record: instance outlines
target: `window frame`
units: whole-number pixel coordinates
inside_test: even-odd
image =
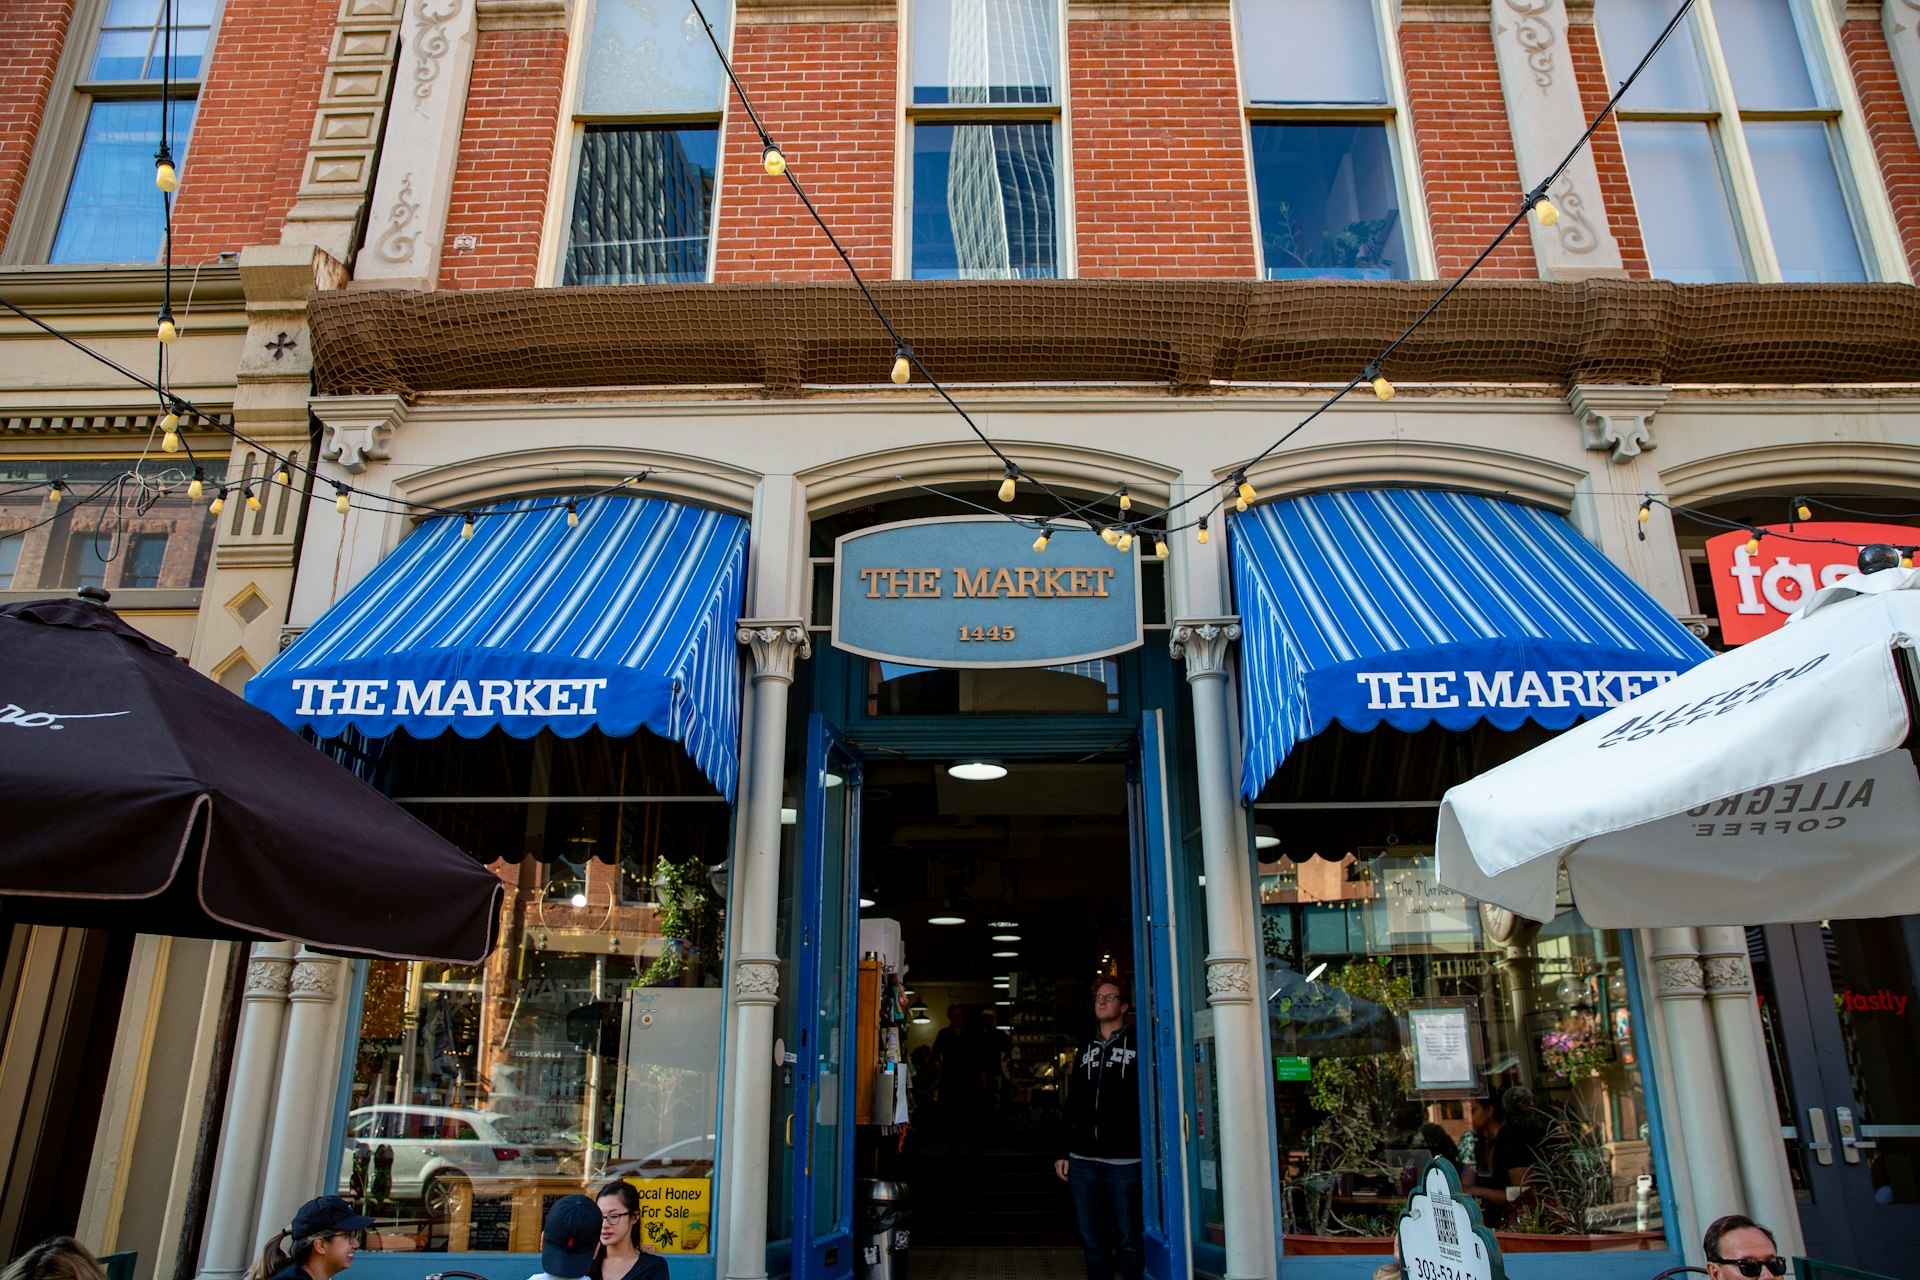
[[[1408,258],[1406,280],[1436,280],[1438,271],[1402,61],[1399,54],[1397,5],[1391,0],[1370,0],[1386,95],[1379,103],[1253,103],[1248,94],[1245,60],[1250,51],[1244,38],[1241,5],[1261,0],[1234,0],[1230,12],[1236,82],[1244,123],[1248,210],[1253,228],[1256,280],[1268,280],[1264,233],[1260,219],[1258,178],[1254,158],[1253,129],[1256,124],[1384,124],[1393,179],[1400,202],[1402,234]]]
[[[1067,0],[1052,0],[1056,37],[1054,66],[1056,97],[1053,103],[953,103],[923,104],[914,102],[914,38],[918,6],[914,0],[902,0],[898,29],[898,116],[893,249],[893,279],[913,280],[913,232],[915,131],[919,124],[976,125],[1046,122],[1053,124],[1056,271],[1051,279],[1077,279],[1077,265],[1069,73]]]
[[[0,266],[47,265],[62,217],[94,102],[159,101],[159,80],[90,80],[85,76],[98,46],[111,0],[77,0],[65,33],[11,230],[0,252]],[[213,10],[198,75],[193,79],[171,81],[170,97],[197,100],[205,86],[208,67],[215,57],[224,10],[223,0],[211,0]],[[173,146],[183,190],[191,180],[189,146]],[[135,262],[66,263],[65,268],[145,266],[158,263],[164,244],[151,260]]]
[[[718,104],[712,111],[588,112],[583,107],[586,73],[595,18],[601,0],[572,5],[568,59],[562,87],[562,111],[554,149],[552,172],[562,176],[561,181],[550,181],[543,236],[536,272],[535,287],[583,287],[564,285],[573,213],[587,128],[629,126],[642,129],[713,128],[716,136],[713,193],[708,207],[704,283],[715,282],[717,235],[723,201],[733,92],[722,71]],[[737,1],[730,11],[724,41],[728,60],[733,57],[733,43],[740,21]]]
[[[1710,0],[1694,0],[1693,12],[1683,26],[1708,101],[1701,110],[1639,109],[1622,102],[1616,112],[1621,125],[1645,121],[1702,124],[1708,128],[1734,228],[1751,283],[1780,283],[1784,278],[1746,136],[1746,123],[1817,122],[1825,125],[1836,176],[1867,282],[1914,282],[1881,178],[1834,14],[1818,0],[1786,0],[1810,80],[1825,104],[1801,108],[1741,108]],[[1632,68],[1606,66],[1609,84],[1617,84]],[[1602,62],[1606,65],[1605,41],[1601,41]],[[1649,274],[1661,278],[1649,262]],[[1634,181],[1628,164],[1629,190]]]

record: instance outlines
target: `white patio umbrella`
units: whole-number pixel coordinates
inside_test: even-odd
[[[1542,922],[1553,918],[1559,869],[1565,865],[1580,912],[1595,927],[1742,925],[1920,913],[1920,778],[1908,749],[1920,632],[1920,573],[1891,568],[1855,577],[1816,593],[1782,630],[1705,662],[1493,770],[1449,790],[1442,801],[1437,842],[1438,879],[1444,885]]]

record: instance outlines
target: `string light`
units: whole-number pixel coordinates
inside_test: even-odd
[[[210,515],[219,516],[224,510],[227,490],[225,486],[221,486],[217,491],[215,497],[209,505],[208,510]]]
[[[48,504],[59,505],[64,495],[63,482],[55,478],[51,483],[45,500]]]
[[[171,344],[178,338],[178,329],[173,316],[169,307],[163,307],[158,316],[156,334],[158,341],[162,344]]]
[[[1652,498],[1646,498],[1641,504],[1637,514],[1638,528],[1637,533],[1640,541],[1646,541],[1646,527],[1652,517]]]
[[[1196,540],[1199,545],[1208,545],[1210,538],[1207,517],[1201,517],[1197,525]]]
[[[1050,526],[1043,523],[1037,536],[1032,543],[1032,549],[1036,554],[1044,552],[1050,540],[1052,532]]]
[[[787,169],[787,162],[783,152],[777,145],[768,141],[763,150],[762,163],[765,171],[769,176],[778,177],[784,175]]]
[[[1134,541],[1134,536],[1131,531],[1123,531],[1117,540],[1116,549],[1123,553],[1130,552]]]
[[[1120,538],[1120,529],[1115,526],[1107,526],[1101,530],[1100,536],[1110,546],[1117,546]]]
[[[896,347],[895,357],[891,371],[891,380],[897,385],[908,385],[912,376],[912,362],[907,348],[902,344]]]
[[[1391,400],[1395,394],[1395,389],[1382,372],[1378,364],[1368,364],[1361,377],[1369,382],[1377,398],[1383,402]]]
[[[246,485],[243,490],[246,505],[250,511],[259,512],[262,508],[261,502],[251,485]]]
[[[1541,195],[1531,203],[1532,211],[1542,227],[1551,227],[1559,221],[1560,214],[1556,206],[1545,195]]]
[[[284,487],[290,485],[290,478],[289,463],[283,459],[276,459],[277,464],[273,476],[274,483]]]
[[[176,412],[170,411],[160,420],[163,433],[161,447],[164,452],[170,454],[177,453],[181,447],[181,440],[178,431],[181,416]]]
[[[344,516],[351,510],[349,498],[351,491],[348,486],[335,482],[336,500],[335,504],[337,512]]]
[[[163,142],[156,156],[155,185],[161,192],[171,194],[177,191],[179,184],[179,178],[169,149]]]
[[[1005,468],[1002,480],[998,488],[998,498],[1003,503],[1011,502],[1015,496],[1016,488],[1017,471],[1013,463],[1008,463]]]
[[[1131,511],[1133,503],[1127,486],[1121,485],[1118,492],[1118,507],[1123,511]]]
[[[188,487],[188,496],[190,500],[197,501],[202,498],[204,491],[204,471],[202,467],[196,466],[193,477]]]
[[[1750,531],[1750,537],[1743,547],[1746,553],[1750,558],[1757,553],[1761,545],[1762,530],[1753,527]]]
[[[1170,550],[1165,534],[1155,534],[1154,545],[1154,553],[1157,559],[1164,560],[1170,556]]]
[[[464,539],[471,539],[475,532],[475,517],[469,512],[464,518],[460,536]]]
[[[1256,500],[1258,496],[1256,491],[1249,481],[1245,472],[1235,472],[1231,479],[1235,485],[1238,497],[1243,504],[1250,504]]]
[[[566,522],[569,529],[578,527],[580,520],[575,501],[570,498],[566,504]]]
[[[1794,509],[1799,521],[1809,521],[1813,515],[1810,506],[1804,497],[1795,497],[1794,502]]]

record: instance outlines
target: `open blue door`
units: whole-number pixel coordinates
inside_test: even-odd
[[[1149,711],[1143,716],[1140,757],[1132,779],[1133,870],[1136,968],[1134,991],[1137,1048],[1141,1056],[1145,1272],[1156,1280],[1181,1280],[1192,1275],[1187,1199],[1184,1080],[1182,1046],[1186,1043],[1176,995],[1175,949],[1177,940],[1162,724],[1159,711]]]
[[[854,1254],[852,1226],[853,1073],[848,1069],[853,1052],[857,869],[861,774],[859,757],[817,713],[809,719],[803,813],[806,824],[801,844],[799,934],[795,941],[798,1046],[794,1049],[794,1106],[789,1133],[793,1206],[791,1267],[794,1280],[833,1280],[853,1274]]]

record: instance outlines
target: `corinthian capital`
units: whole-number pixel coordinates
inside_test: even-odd
[[[804,623],[798,620],[743,620],[738,624],[737,641],[751,649],[754,663],[754,680],[771,679],[791,682],[797,659],[811,657],[810,643]]]
[[[1185,660],[1189,680],[1210,676],[1224,676],[1226,658],[1230,645],[1241,637],[1242,631],[1238,617],[1175,620],[1170,633],[1170,651],[1174,658]]]

